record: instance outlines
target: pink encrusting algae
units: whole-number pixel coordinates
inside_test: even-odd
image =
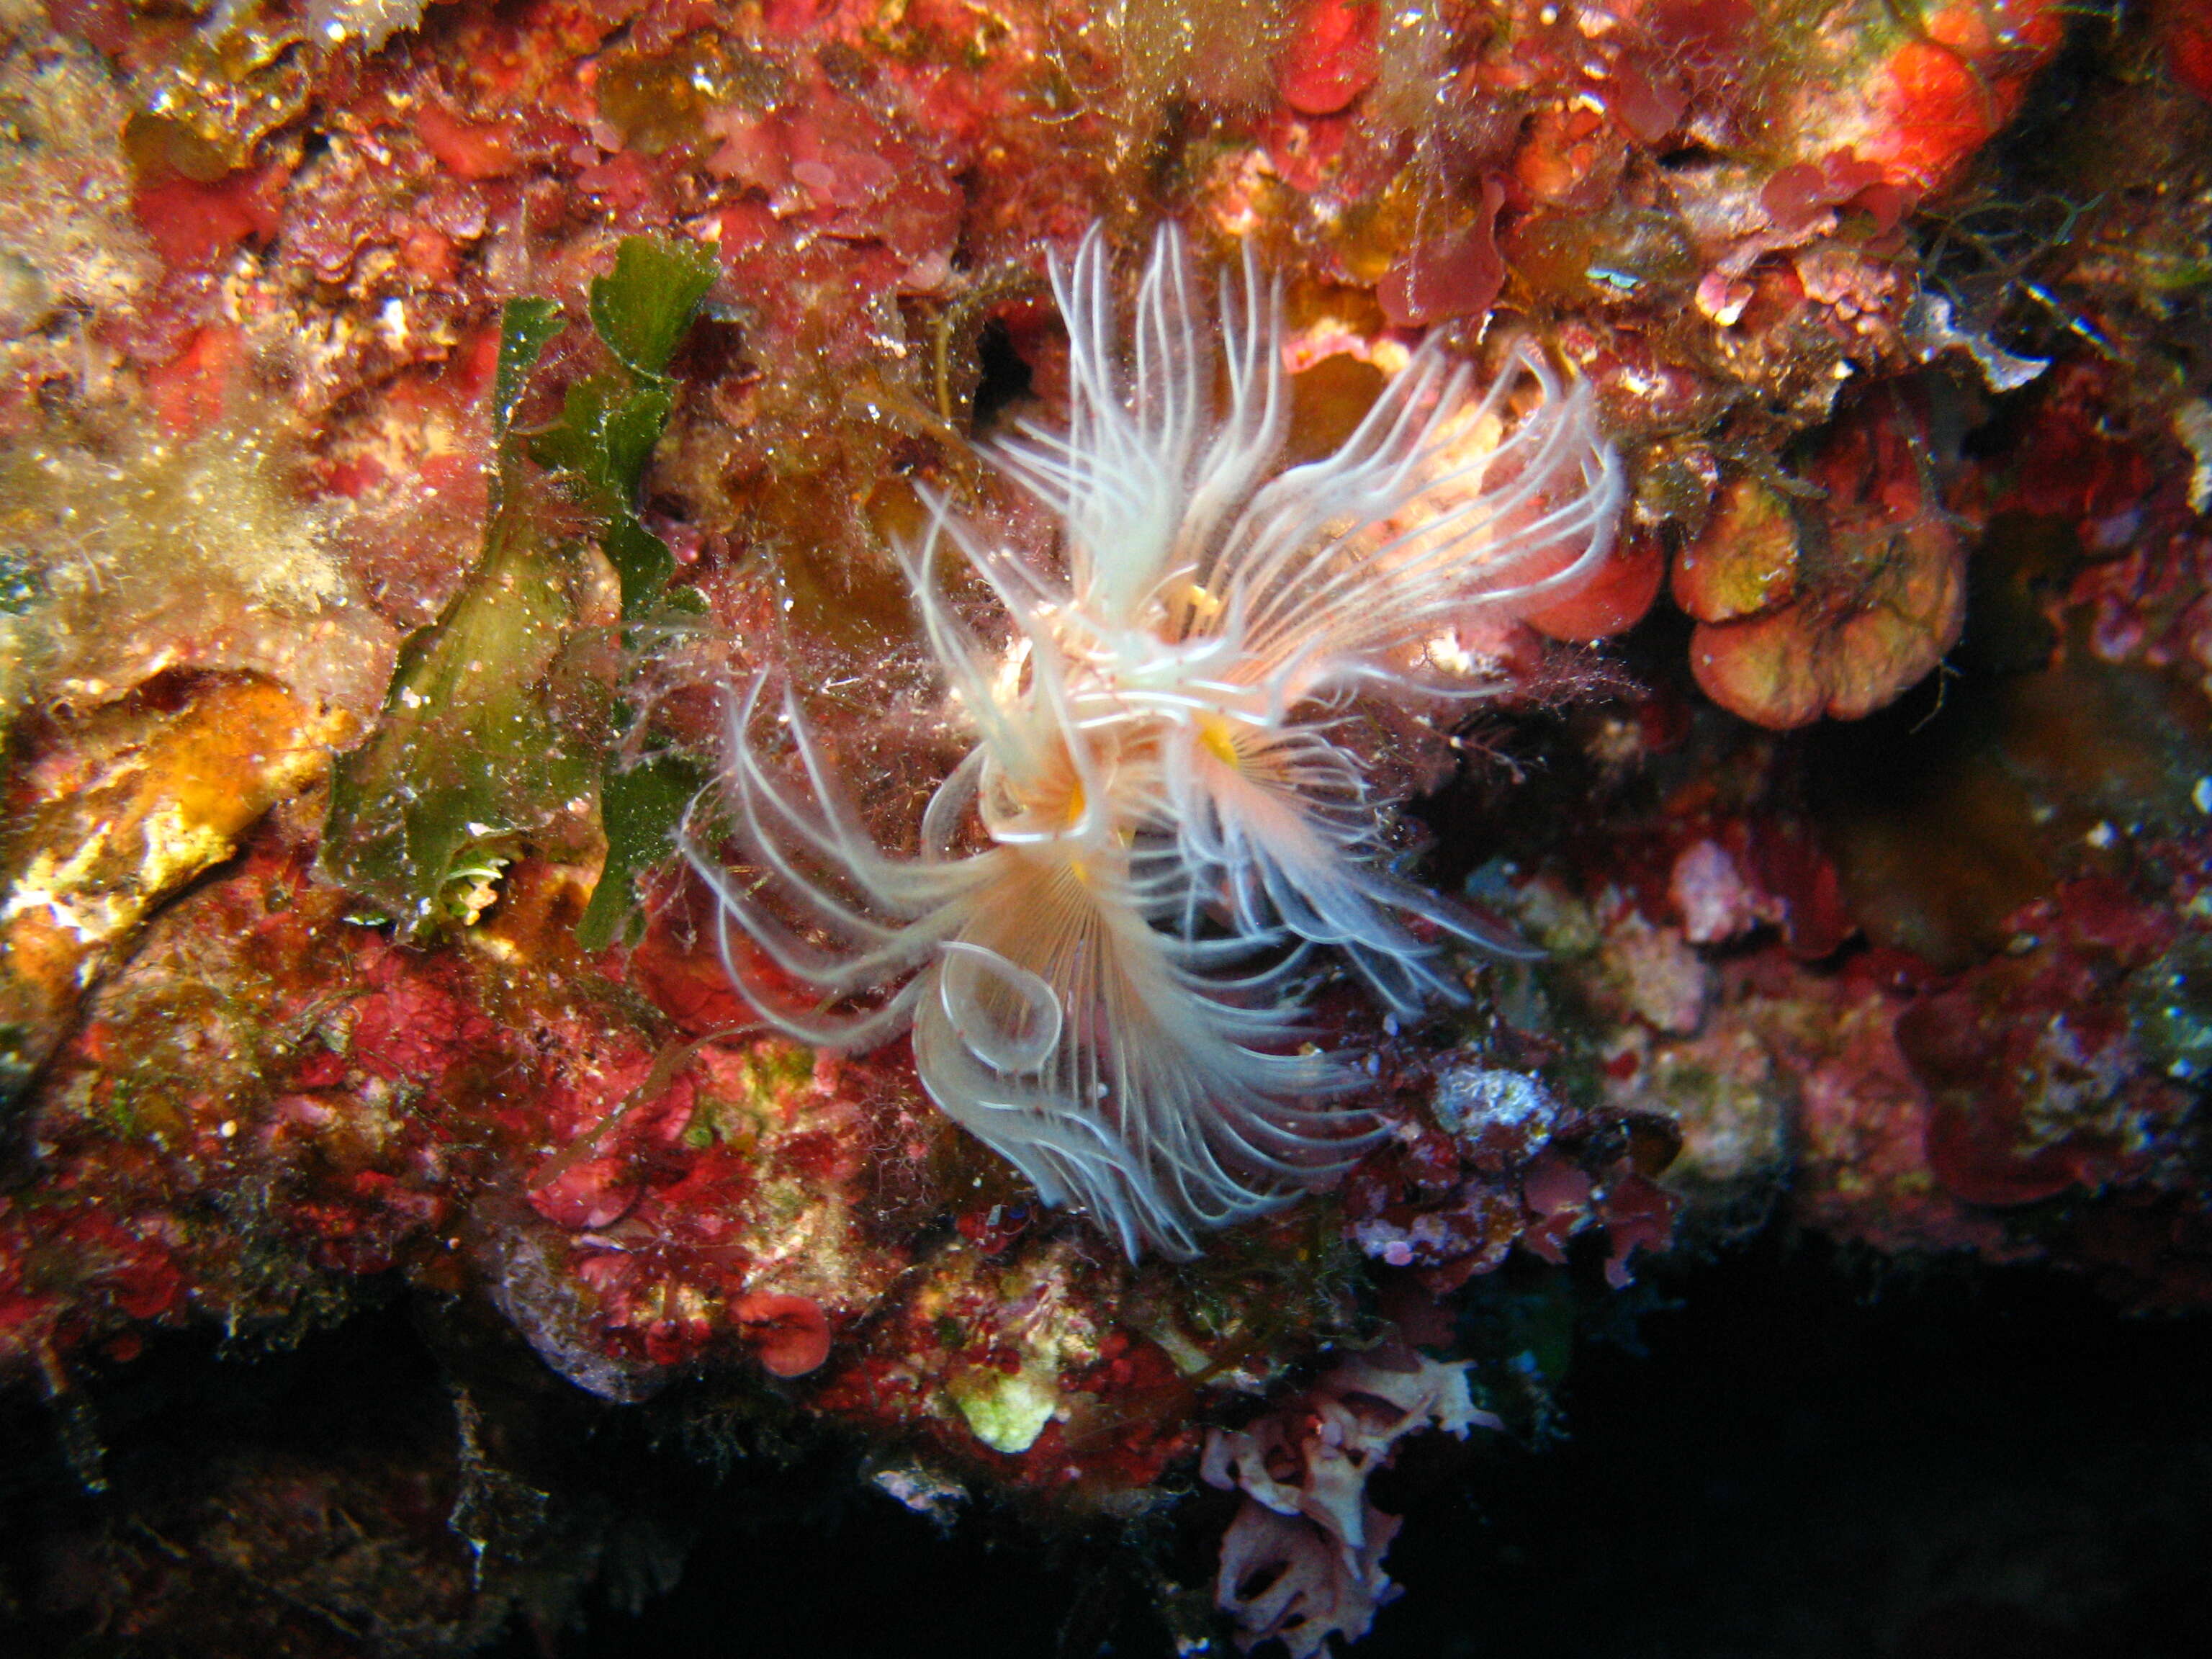
[[[1449,708],[1511,687],[1483,625],[1568,596],[1604,565],[1623,495],[1621,469],[1585,387],[1564,384],[1528,346],[1481,398],[1439,349],[1420,349],[1333,455],[1286,469],[1281,295],[1251,260],[1220,295],[1221,402],[1211,397],[1217,357],[1179,233],[1156,236],[1125,354],[1113,326],[1106,246],[1095,231],[1052,278],[1071,341],[1071,410],[1064,434],[1027,426],[993,459],[1054,510],[1060,530],[1056,566],[995,544],[939,501],[905,570],[930,646],[976,740],[921,815],[918,858],[885,855],[849,806],[790,691],[772,701],[768,673],[731,698],[722,799],[742,871],[727,871],[703,827],[691,836],[692,861],[718,893],[730,969],[770,1024],[809,1044],[863,1050],[911,1028],[919,1077],[936,1104],[1018,1165],[1048,1202],[1085,1206],[1128,1252],[1193,1255],[1200,1231],[1248,1218],[1336,1176],[1373,1142],[1370,1118],[1339,1104],[1357,1073],[1309,1042],[1304,1012],[1310,946],[1336,946],[1394,1013],[1462,995],[1434,934],[1511,956],[1527,948],[1458,906],[1386,872],[1382,833],[1393,799],[1340,732],[1361,702]],[[979,640],[949,604],[934,568],[948,541],[987,582],[1009,623],[1006,642]],[[761,747],[772,709],[803,775],[780,774]]]

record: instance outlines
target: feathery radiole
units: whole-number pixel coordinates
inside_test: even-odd
[[[1319,1053],[1303,1029],[1314,947],[1336,947],[1392,1011],[1465,995],[1433,944],[1402,919],[1498,952],[1527,948],[1383,867],[1389,797],[1338,735],[1347,708],[1365,699],[1433,707],[1500,690],[1502,679],[1433,671],[1430,647],[1486,611],[1509,617],[1566,596],[1602,566],[1623,498],[1621,471],[1584,384],[1566,385],[1525,344],[1480,398],[1466,366],[1424,344],[1334,455],[1286,469],[1281,292],[1249,256],[1208,319],[1178,232],[1156,236],[1125,349],[1114,325],[1108,254],[1096,229],[1051,280],[1069,334],[1071,402],[1064,431],[1025,425],[991,458],[1058,515],[1057,561],[1000,547],[939,502],[904,568],[927,641],[973,731],[975,747],[930,799],[915,858],[885,854],[850,807],[791,693],[764,673],[730,696],[720,805],[737,867],[689,833],[689,855],[714,890],[732,979],[769,1024],[806,1044],[863,1051],[910,1029],[919,1079],[937,1105],[1018,1166],[1047,1203],[1084,1206],[1131,1254],[1194,1255],[1200,1233],[1267,1210],[1336,1176],[1374,1141],[1346,1057]],[[981,641],[951,611],[933,572],[948,544],[983,577],[1007,618],[1006,641]],[[778,732],[789,762],[772,765],[761,744]]]

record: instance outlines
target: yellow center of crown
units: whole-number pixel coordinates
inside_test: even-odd
[[[1238,744],[1237,729],[1231,722],[1217,714],[1207,713],[1200,715],[1196,722],[1197,735],[1205,749],[1224,764],[1234,769],[1242,770],[1244,763]]]

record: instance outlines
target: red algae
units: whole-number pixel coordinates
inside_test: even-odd
[[[1955,641],[1965,618],[1964,551],[1935,494],[1909,416],[1900,411],[1838,425],[1828,448],[1808,470],[1825,510],[1797,511],[1771,486],[1741,478],[1729,487],[1699,542],[1684,551],[1674,569],[1674,599],[1699,624],[1691,644],[1691,663],[1700,686],[1721,705],[1760,725],[1786,729],[1824,717],[1856,720],[1881,708],[1929,672]]]
[[[739,1298],[732,1307],[735,1317],[759,1355],[761,1365],[772,1376],[787,1378],[802,1376],[820,1368],[831,1352],[831,1331],[819,1304],[808,1298],[755,1291]]]

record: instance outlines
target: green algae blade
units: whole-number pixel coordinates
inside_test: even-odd
[[[441,617],[404,646],[375,733],[336,764],[321,860],[325,873],[384,908],[410,933],[443,923],[467,923],[491,897],[499,870],[526,844],[568,856],[587,856],[599,818],[607,843],[606,871],[578,928],[586,943],[611,944],[634,915],[635,877],[667,855],[673,828],[700,781],[696,769],[672,759],[623,768],[607,758],[617,734],[616,669],[585,665],[594,634],[585,626],[595,578],[590,552],[557,530],[562,516],[538,468],[554,473],[591,517],[585,533],[597,541],[620,585],[622,620],[637,623],[660,599],[676,561],[635,511],[644,474],[676,402],[666,369],[718,271],[713,253],[691,243],[634,236],[619,246],[613,270],[592,282],[588,306],[594,330],[617,366],[572,382],[554,424],[526,435],[514,426],[545,348],[564,326],[559,305],[541,297],[511,300],[504,308],[490,410],[497,451],[484,552],[474,573]]]
[[[644,472],[675,404],[675,386],[665,373],[718,273],[714,254],[696,244],[651,237],[630,237],[619,245],[613,270],[592,283],[588,307],[593,328],[620,369],[588,375],[568,388],[560,421],[534,439],[531,453],[540,464],[567,474],[580,498],[600,522],[600,543],[621,583],[623,619],[634,623],[661,592],[676,563],[665,542],[645,527],[635,509]]]
[[[664,381],[629,382],[613,374],[589,375],[568,388],[561,422],[536,438],[531,452],[538,463],[567,474],[578,496],[601,522],[600,543],[621,583],[624,618],[633,621],[659,592],[676,565],[665,544],[643,526],[634,507],[639,484],[674,403],[672,389]]]
[[[544,298],[520,298],[508,301],[502,310],[500,345],[495,370],[492,415],[495,440],[503,447],[509,434],[513,416],[547,344],[562,330],[563,324],[559,306]]]
[[[708,781],[702,769],[680,757],[663,755],[623,770],[611,763],[601,780],[600,800],[608,852],[603,872],[575,931],[580,943],[586,951],[601,951],[628,933],[637,909],[636,878],[670,856],[685,811]]]
[[[511,507],[494,520],[483,562],[436,624],[415,634],[403,648],[378,728],[367,744],[336,762],[321,858],[326,874],[381,905],[410,934],[441,921],[466,921],[501,865],[574,802],[589,803],[596,786],[596,746],[578,741],[560,718],[562,672],[578,615],[578,587],[589,578],[580,550],[551,541],[526,511]]]
[[[720,270],[713,252],[697,243],[640,235],[625,239],[619,246],[613,271],[592,282],[588,309],[594,328],[611,353],[635,375],[649,380],[664,378],[669,363]]]

